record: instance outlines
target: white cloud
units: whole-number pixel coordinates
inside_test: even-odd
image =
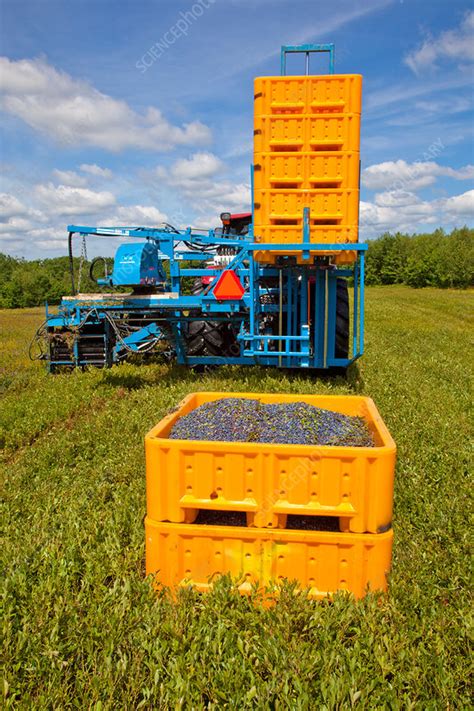
[[[401,160],[384,162],[372,165],[363,170],[361,178],[363,185],[370,189],[388,189],[395,190],[408,188],[414,190],[425,187],[434,183],[438,177],[444,176],[459,180],[474,179],[474,165],[467,165],[459,169],[454,169],[447,166],[442,166],[433,161],[422,161],[411,163]]]
[[[434,218],[434,211],[430,203],[416,202],[411,205],[399,206],[382,206],[369,202],[361,201],[360,206],[360,228],[361,238],[372,237],[376,236],[385,231],[390,231],[394,232],[399,231],[412,233],[416,231],[417,225],[431,223]]]
[[[460,195],[428,201],[421,200],[416,194],[402,191],[391,191],[377,194],[372,202],[360,201],[360,225],[362,238],[376,236],[385,231],[394,232],[398,231],[412,233],[418,231],[426,225],[452,227],[471,223],[474,219],[474,189]]]
[[[54,255],[63,253],[67,245],[67,217],[82,215],[88,219],[97,215],[92,224],[107,225],[129,225],[158,227],[169,220],[167,214],[152,205],[136,204],[125,206],[116,206],[115,196],[110,192],[95,192],[89,189],[63,185],[57,186],[50,182],[30,186],[29,194],[31,203],[27,206],[11,193],[0,193],[0,251],[29,258],[34,258],[45,254]],[[91,239],[89,246],[92,253],[105,249],[107,254],[112,254],[116,248],[117,237],[110,241],[102,239],[97,244]],[[44,211],[39,210],[36,206],[44,206]]]
[[[67,239],[58,240],[56,239],[37,239],[35,244],[43,250],[47,250],[64,251],[67,247],[68,243]]]
[[[222,157],[227,160],[240,158],[247,157],[249,158],[249,164],[251,161],[251,157],[253,153],[253,141],[246,136],[242,135],[242,136],[235,139],[235,145],[230,147],[227,152]]]
[[[109,169],[100,167],[96,164],[81,164],[79,169],[83,172],[85,172],[89,174],[97,177],[108,178],[112,178],[112,171]]]
[[[120,206],[113,215],[101,221],[101,225],[124,226],[130,225],[134,226],[153,227],[158,227],[164,222],[168,222],[168,216],[157,208],[153,206],[137,205]]]
[[[61,228],[51,226],[44,228],[30,230],[27,235],[27,240],[44,250],[60,250],[65,252],[68,243],[67,238],[67,233],[65,227],[61,229]]]
[[[410,206],[420,202],[420,198],[413,192],[401,190],[392,190],[375,194],[374,200],[376,205],[382,207],[399,207]]]
[[[9,235],[14,239],[18,237],[19,233],[32,229],[35,224],[45,222],[47,218],[41,211],[25,205],[15,196],[8,193],[0,193],[0,234]]]
[[[378,115],[389,112],[397,112],[401,111],[405,113],[410,110],[410,101],[422,96],[434,94],[438,95],[442,92],[454,92],[471,86],[472,82],[472,76],[468,73],[462,73],[457,71],[452,73],[442,80],[438,79],[430,81],[416,82],[408,86],[406,82],[399,84],[390,84],[386,87],[369,93],[368,94],[365,102],[367,113],[373,116],[376,111]]]
[[[61,184],[74,187],[85,187],[87,183],[86,178],[80,175],[74,171],[64,171],[56,169],[53,172],[54,177],[59,180]]]
[[[428,69],[435,68],[439,60],[456,60],[462,63],[474,60],[474,11],[470,11],[465,16],[457,29],[444,31],[437,37],[427,37],[420,47],[407,55],[404,60],[407,65],[417,76]]]
[[[186,159],[179,159],[167,169],[160,165],[154,172],[154,178],[175,188],[183,197],[187,204],[196,209],[200,225],[203,221],[216,226],[220,212],[229,210],[236,211],[245,211],[250,209],[251,198],[249,185],[243,182],[235,183],[227,179],[219,179],[217,174],[225,172],[225,166],[219,158],[211,153],[196,153]],[[217,215],[213,219],[212,215]]]
[[[205,152],[196,153],[187,159],[179,159],[173,164],[170,170],[171,177],[177,182],[182,181],[193,180],[207,178],[214,175],[223,169],[223,163],[218,157],[211,153]]]
[[[188,186],[182,191],[189,205],[196,209],[199,221],[203,215],[209,216],[215,213],[216,217],[211,221],[214,226],[219,215],[223,211],[239,212],[250,211],[251,203],[251,199],[250,186],[245,183],[233,183],[230,181],[216,181],[208,180],[196,184],[194,189]]]
[[[119,206],[114,213],[104,217],[99,216],[96,223],[100,226],[132,226],[159,227],[162,223],[167,221],[167,215],[153,206],[137,205]],[[34,227],[20,233],[20,240],[30,245],[36,253],[46,251],[52,254],[64,254],[67,248],[67,236],[66,225],[57,225],[58,220],[55,216],[56,223],[52,222],[48,227],[38,228]],[[101,237],[99,238],[88,238],[87,245],[89,257],[104,253],[113,256],[119,243],[130,240],[126,237],[115,237],[111,238]],[[13,244],[14,234],[6,231],[5,235],[1,235],[0,228],[0,246],[3,236],[8,252],[12,251],[11,245]],[[78,246],[80,238],[76,236],[74,253],[78,254]]]
[[[0,229],[0,251],[30,259],[40,258],[46,256],[58,256],[66,254],[67,244],[67,234],[66,230],[52,225],[47,227],[26,226],[22,228],[12,225],[10,231]]]
[[[65,255],[67,247],[67,234],[66,225],[52,223],[46,226],[40,226],[28,222],[22,223],[12,220],[9,225],[0,225],[0,251],[29,259],[35,259],[44,257]],[[93,246],[88,243],[88,247]]]
[[[0,193],[0,218],[8,219],[8,218],[25,214],[27,208],[14,196],[10,194],[6,193]]]
[[[209,142],[211,137],[210,129],[198,120],[181,126],[172,125],[157,108],[151,107],[142,115],[130,108],[126,102],[101,93],[86,81],[75,79],[66,73],[57,70],[43,59],[11,61],[4,56],[0,60],[0,84],[3,94],[0,106],[4,111],[18,117],[32,128],[63,145],[78,146],[90,145],[113,151],[118,151],[131,148],[158,151],[168,151],[178,145],[201,145]]]
[[[203,185],[198,195],[195,196],[196,200],[195,204],[199,207],[200,211],[208,211],[214,207],[218,215],[223,211],[231,210],[234,211],[250,211],[251,196],[249,184],[241,183],[235,184],[229,181],[216,182]]]
[[[447,198],[443,200],[443,207],[445,211],[450,217],[455,219],[460,218],[467,218],[474,219],[474,190],[470,190],[460,195]]]
[[[31,230],[34,226],[34,222],[29,219],[22,217],[10,217],[8,220],[0,222],[0,234],[7,235],[11,236],[14,239],[18,237],[20,233]]]
[[[422,119],[426,121],[426,114],[433,114],[437,115],[442,114],[452,114],[463,113],[471,110],[473,103],[472,96],[461,96],[453,97],[453,96],[448,99],[423,100],[415,102],[415,108],[422,113]]]
[[[115,204],[115,197],[111,192],[103,191],[97,192],[84,188],[78,188],[62,185],[56,186],[51,183],[37,185],[34,192],[37,199],[43,206],[46,212],[51,215],[88,215],[101,212]]]
[[[199,230],[206,231],[218,227],[222,227],[222,223],[220,219],[219,213],[212,211],[208,214],[201,214],[197,215],[193,221],[192,225],[194,229]],[[181,228],[185,228],[189,225],[185,224],[181,224]]]

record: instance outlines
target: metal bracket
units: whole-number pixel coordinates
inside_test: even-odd
[[[335,47],[334,43],[328,43],[326,44],[314,44],[290,45],[285,45],[281,47],[281,74],[282,76],[286,74],[286,55],[290,53],[305,53],[305,74],[309,75],[309,57],[310,53],[320,52],[329,52],[329,74],[334,74],[334,69]]]

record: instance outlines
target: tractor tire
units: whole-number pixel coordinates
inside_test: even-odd
[[[222,356],[226,354],[226,337],[228,329],[228,324],[221,322],[196,320],[190,321],[184,329],[186,352],[187,356]]]
[[[347,280],[343,278],[337,278],[336,311],[336,323],[335,346],[335,358],[348,358],[349,352],[349,330],[350,324],[349,313],[349,298]]]
[[[186,353],[188,356],[203,357],[208,356],[219,357],[231,356],[237,342],[235,333],[230,324],[224,321],[192,320],[182,330],[184,336]],[[196,278],[192,287],[192,291],[193,295],[199,295],[203,290],[203,286],[200,279]],[[198,316],[201,312],[196,312],[189,314],[192,316]]]

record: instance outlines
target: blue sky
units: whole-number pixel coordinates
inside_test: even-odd
[[[474,47],[474,12],[470,3],[456,0],[334,0],[330,3],[304,0],[134,0],[3,0],[1,7],[0,109],[2,113],[0,212],[0,251],[29,258],[64,254],[67,223],[156,225],[165,220],[177,225],[213,226],[222,210],[238,211],[250,208],[249,175],[252,158],[252,78],[279,73],[280,44],[332,41],[336,43],[336,72],[363,74],[361,237],[367,240],[387,230],[419,231],[474,224],[473,73]],[[113,250],[109,241],[90,247],[90,254]],[[323,57],[312,63],[313,73],[326,73]],[[290,73],[302,72],[293,57]]]

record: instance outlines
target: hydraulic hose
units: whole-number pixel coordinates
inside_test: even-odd
[[[100,261],[103,261],[104,265],[104,270],[105,278],[109,277],[108,276],[107,263],[105,258],[100,256],[99,257],[95,257],[91,262],[89,270],[89,276],[92,282],[96,284],[98,283],[96,278],[94,277],[93,272],[96,263]]]

